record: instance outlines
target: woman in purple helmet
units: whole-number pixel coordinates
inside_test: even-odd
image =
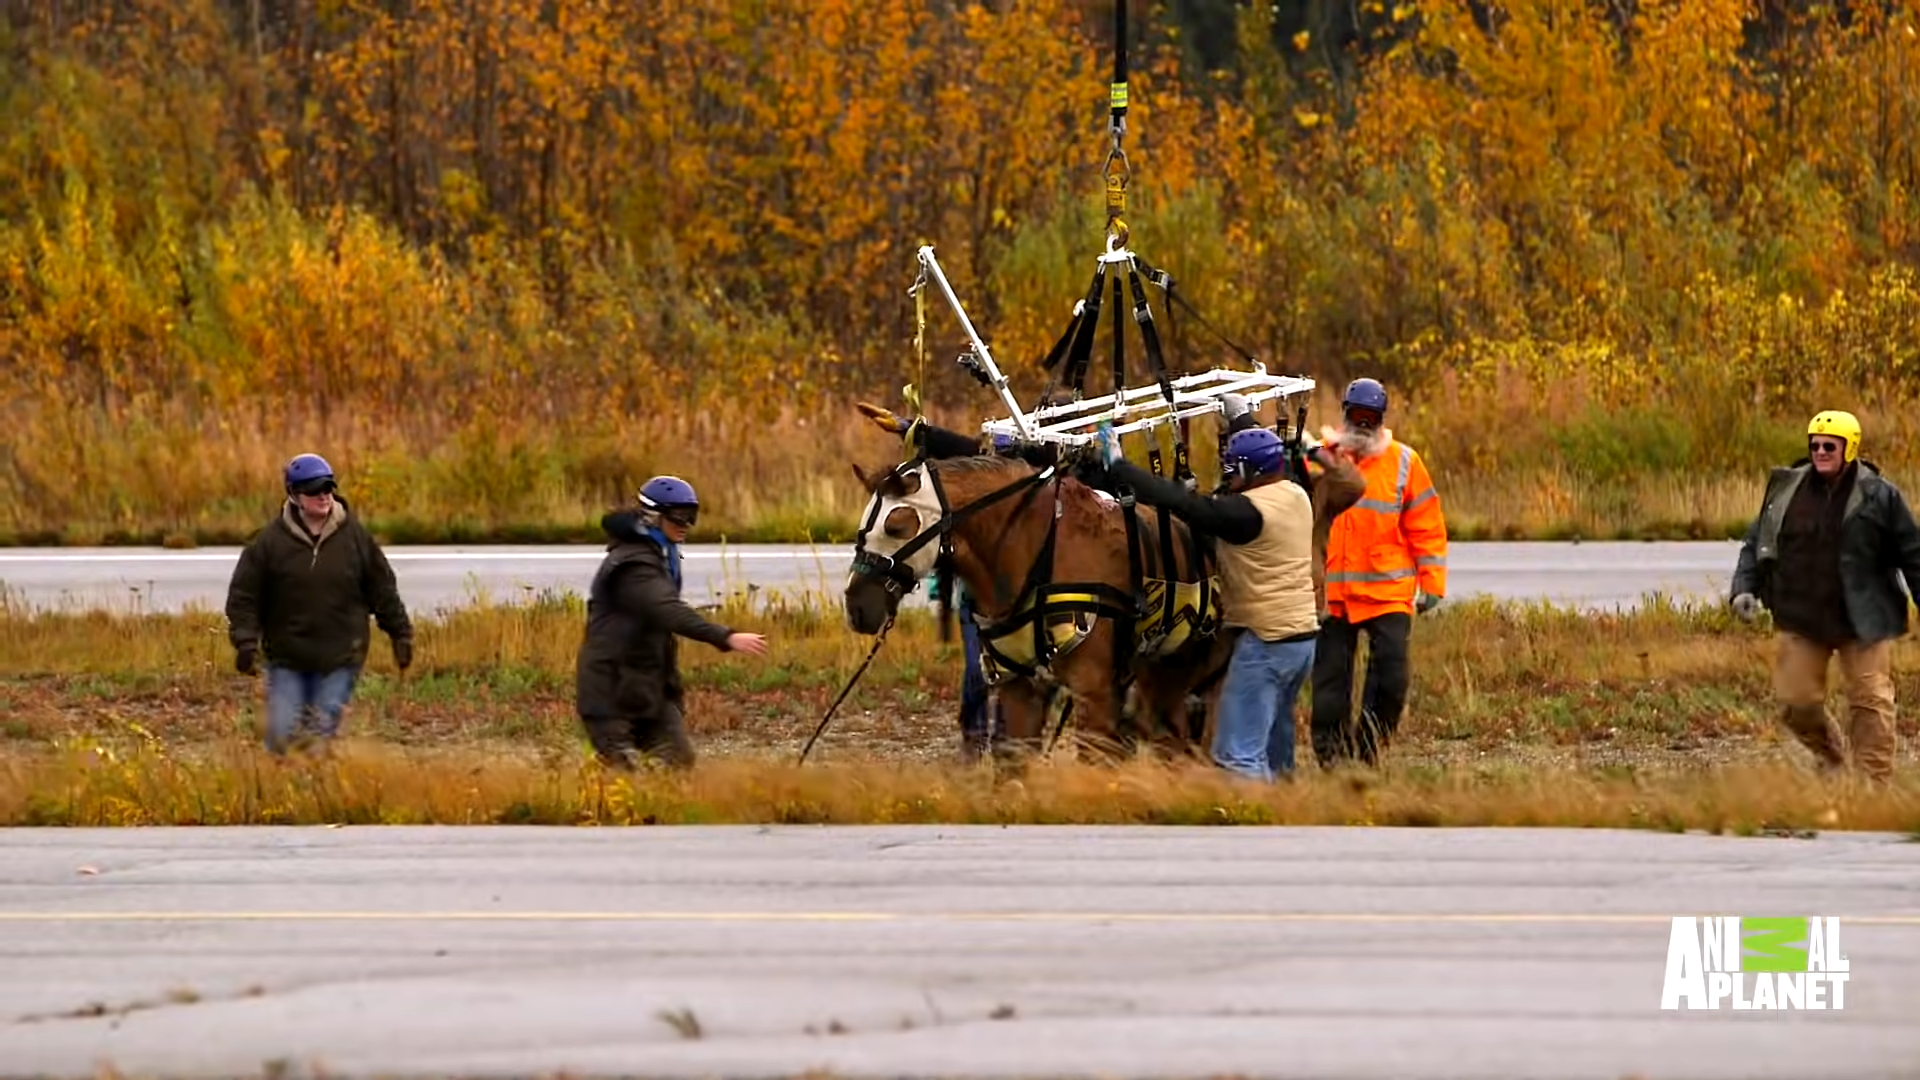
[[[698,516],[699,502],[693,487],[676,476],[655,476],[640,489],[637,506],[603,515],[601,524],[609,539],[607,554],[590,585],[587,623],[576,663],[576,708],[597,756],[609,766],[630,769],[647,757],[677,768],[690,767],[696,756],[684,724],[684,687],[678,667],[677,636],[702,641],[718,649],[763,655],[768,651],[763,635],[736,631],[705,619],[681,599],[682,576],[680,547]]]

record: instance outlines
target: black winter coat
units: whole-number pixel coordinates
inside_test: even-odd
[[[396,577],[383,551],[343,498],[336,496],[333,512],[316,537],[307,532],[291,502],[244,547],[231,577],[225,607],[231,643],[236,647],[257,644],[268,663],[305,672],[323,672],[365,664],[370,640],[369,616],[394,640],[412,639],[413,628],[397,587]]]
[[[1909,627],[1909,593],[1920,596],[1920,529],[1899,487],[1882,476],[1877,466],[1861,459],[1842,515],[1840,569],[1846,615],[1857,640],[1865,645],[1905,635]],[[1772,469],[1760,512],[1745,534],[1731,583],[1730,598],[1749,592],[1774,609],[1779,591],[1793,588],[1794,582],[1776,577],[1781,527],[1789,505],[1812,466],[1805,457],[1791,466]]]
[[[668,707],[683,708],[684,692],[678,667],[677,635],[709,644],[725,652],[732,629],[706,620],[680,598],[680,585],[669,563],[668,542],[643,530],[638,511],[626,510],[604,515],[601,524],[610,539],[607,553],[590,586],[587,623],[576,663],[576,710],[583,719],[653,719],[663,717]]]

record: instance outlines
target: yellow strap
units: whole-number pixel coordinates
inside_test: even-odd
[[[918,387],[924,384],[927,353],[926,334],[927,324],[925,295],[927,283],[923,269],[921,279],[917,281],[913,290],[916,307],[916,324],[915,347],[917,362],[917,373],[915,382],[907,384],[903,389],[903,398],[916,416],[924,416],[924,410],[919,393]]]

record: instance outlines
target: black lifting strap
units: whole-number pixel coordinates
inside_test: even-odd
[[[1129,265],[1128,279],[1134,302],[1134,318],[1140,327],[1151,376],[1158,382],[1171,413],[1176,410],[1175,396],[1161,346],[1158,332],[1138,269]],[[1192,478],[1186,443],[1180,427],[1176,425],[1174,429],[1174,478],[1184,483]],[[1116,301],[1118,291],[1116,281]]]
[[[1257,356],[1249,350],[1228,338],[1209,321],[1181,294],[1177,292],[1173,279],[1169,274],[1152,266],[1136,255],[1132,261],[1147,278],[1162,289],[1171,305],[1176,304],[1241,358],[1250,363],[1257,362]]]
[[[1173,286],[1173,276],[1136,255],[1132,262],[1147,280],[1158,285],[1167,298],[1167,315],[1173,315],[1173,307],[1180,306],[1209,332],[1248,363],[1256,363],[1260,358],[1218,329]],[[1225,478],[1225,462],[1227,458],[1227,425],[1219,425],[1217,436],[1221,466],[1221,477]],[[1188,468],[1184,478],[1193,474]]]
[[[1149,303],[1138,270],[1130,263],[1127,276],[1134,302],[1133,309],[1135,322],[1139,325],[1150,373],[1160,387],[1170,413],[1177,411],[1176,400]],[[1172,515],[1163,509],[1159,514],[1159,530],[1161,571],[1166,583],[1162,596],[1160,634],[1170,633],[1177,604],[1177,574]],[[1192,480],[1189,455],[1182,427],[1175,423],[1172,433],[1174,448],[1173,479],[1185,485]],[[1149,441],[1150,464],[1156,475],[1164,475],[1160,459],[1158,436]],[[1119,303],[1118,284],[1116,279],[1116,307]]]
[[[1049,372],[1049,378],[1036,408],[1049,406],[1055,387],[1063,380],[1076,399],[1083,394],[1086,375],[1090,362],[1094,334],[1102,302],[1106,277],[1106,263],[1098,263],[1086,296],[1061,336],[1050,350],[1044,365]],[[1065,360],[1060,379],[1056,379],[1052,371],[1064,356]]]

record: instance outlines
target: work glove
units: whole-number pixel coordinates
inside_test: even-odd
[[[1123,455],[1119,439],[1114,436],[1111,423],[1107,421],[1100,421],[1096,433],[1097,460],[1103,467],[1122,459]]]
[[[257,645],[252,642],[245,642],[237,647],[235,665],[236,671],[244,675],[252,675],[256,673],[256,665]]]
[[[1431,611],[1441,604],[1443,597],[1422,592],[1417,595],[1415,605],[1417,614],[1425,614]]]
[[[393,638],[391,643],[395,662],[399,670],[404,671],[410,667],[413,659],[413,644],[410,638],[406,637]]]
[[[1250,411],[1250,406],[1245,397],[1236,393],[1221,394],[1220,400],[1222,404],[1225,420],[1229,423]]]
[[[1759,614],[1762,608],[1761,603],[1755,595],[1749,592],[1743,592],[1733,598],[1731,605],[1737,617],[1744,622],[1752,622]]]
[[[910,421],[880,406],[865,402],[858,402],[855,407],[883,430],[893,434],[903,434],[909,429]]]

